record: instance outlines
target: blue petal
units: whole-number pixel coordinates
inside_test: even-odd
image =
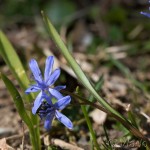
[[[52,70],[54,62],[54,57],[53,56],[49,56],[46,60],[45,68],[44,79],[46,83],[48,79],[52,72]]]
[[[150,13],[142,12],[140,12],[141,14],[147,16],[145,17],[150,17]]]
[[[59,91],[66,88],[65,84],[64,86],[58,86],[54,87],[55,90]]]
[[[60,75],[60,69],[56,69],[49,77],[46,83],[49,87],[50,86],[53,85]]]
[[[53,105],[52,100],[51,102],[52,96],[51,95],[49,96],[45,93],[43,91],[42,97],[46,100],[48,104]]]
[[[73,128],[73,125],[69,118],[68,118],[64,115],[58,111],[56,109],[55,114],[56,118],[68,128],[71,129]]]
[[[27,94],[31,93],[32,92],[36,92],[40,90],[41,90],[38,86],[37,84],[33,84],[35,85],[31,85],[25,92]]]
[[[50,113],[52,114],[48,114],[46,117],[44,124],[44,128],[47,130],[49,130],[51,127],[52,121],[54,117],[54,113]]]
[[[54,105],[55,108],[61,110],[65,108],[70,102],[71,101],[71,97],[70,96],[66,96],[57,101]]]
[[[42,93],[41,91],[36,98],[34,102],[34,105],[32,109],[32,113],[35,114],[36,114],[36,113],[38,109],[42,103],[43,100]]]
[[[41,83],[42,81],[43,83],[42,75],[37,63],[35,59],[31,59],[29,65],[30,68],[36,81]]]
[[[50,88],[49,89],[50,94],[58,100],[64,97],[63,96],[59,91],[58,91],[54,89]]]

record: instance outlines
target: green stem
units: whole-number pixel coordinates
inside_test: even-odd
[[[32,114],[30,115],[32,115],[31,120],[33,121],[33,125],[34,135],[33,133],[35,141],[34,145],[37,147],[36,150],[41,150],[41,141],[40,136],[40,132],[39,128],[40,130],[39,125],[39,120],[37,116],[36,114],[36,116]]]
[[[30,130],[30,136],[33,150],[41,150],[41,146],[39,142],[39,141],[40,137],[39,139],[40,135],[38,138],[38,135],[35,129],[36,128],[34,128]]]
[[[93,130],[93,128],[90,120],[86,110],[86,107],[82,105],[81,108],[87,123],[89,129],[92,137],[92,139],[97,150],[100,150],[99,146],[97,142],[96,136]]]

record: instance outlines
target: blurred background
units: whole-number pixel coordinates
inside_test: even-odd
[[[31,58],[37,59],[41,67],[44,66],[45,58],[50,55],[55,55],[55,67],[61,67],[62,71],[62,74],[58,82],[59,83],[67,85],[67,89],[71,92],[75,91],[76,86],[80,85],[82,92],[87,98],[90,94],[78,83],[72,71],[68,66],[66,61],[50,38],[42,19],[41,10],[44,10],[56,28],[69,50],[93,83],[97,83],[101,77],[103,80],[102,89],[98,91],[111,105],[123,114],[130,109],[135,113],[139,127],[147,137],[149,136],[150,130],[150,126],[149,122],[150,118],[150,102],[149,104],[150,96],[149,97],[150,86],[150,19],[140,14],[141,11],[149,12],[149,5],[148,0],[64,0],[0,0],[0,28],[7,36],[13,45],[22,61],[27,71],[28,69],[28,63]],[[16,124],[20,121],[19,117],[12,122],[12,117],[16,117],[17,114],[10,97],[9,97],[3,84],[0,88],[2,92],[0,96],[0,114],[9,114],[7,119],[2,115],[0,115],[0,123],[4,130],[7,126],[7,130],[0,131],[0,137],[4,137],[20,132],[21,124],[18,128]],[[118,123],[111,119],[106,119],[106,115],[97,112],[91,115],[93,122],[93,127],[96,131],[99,142],[101,142],[104,134],[101,124],[105,124],[111,139],[113,139],[125,134],[126,130]],[[82,120],[83,115],[80,109],[76,107],[75,109],[67,108],[72,112],[70,113],[66,112],[72,120],[74,120],[76,128],[73,134],[68,136],[74,137],[73,141],[81,145],[88,145],[89,137],[88,130],[85,122],[75,122],[78,120]],[[0,56],[0,70],[5,73],[15,82],[8,68]],[[63,132],[63,129],[60,129],[62,132],[57,133],[55,132],[50,134],[59,137]],[[95,116],[104,116],[101,118],[95,120]],[[68,135],[60,137],[66,140]],[[32,74],[28,71],[29,76]],[[76,112],[79,112],[77,117]]]
[[[37,38],[39,40],[47,36],[47,32],[44,27],[40,11],[44,10],[52,21],[55,26],[68,45],[70,50],[75,51],[80,51],[90,53],[96,53],[99,46],[106,47],[116,45],[130,44],[132,42],[135,46],[144,45],[146,48],[149,44],[148,39],[148,32],[149,26],[148,19],[141,15],[140,16],[140,11],[148,11],[149,4],[147,0],[139,0],[135,1],[125,0],[81,0],[83,1],[75,0],[35,0],[6,0],[4,1],[0,0],[0,8],[1,12],[0,17],[0,26],[3,31],[7,34],[12,42],[16,45],[22,47],[25,43],[34,46],[38,46]],[[129,53],[133,53],[139,50],[135,50],[131,49]],[[138,42],[142,40],[145,42]],[[25,38],[25,33],[27,38]]]

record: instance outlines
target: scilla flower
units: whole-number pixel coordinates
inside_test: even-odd
[[[60,90],[65,88],[67,86],[60,86],[52,87],[55,82],[58,78],[60,74],[60,69],[57,69],[52,72],[54,60],[53,56],[49,56],[46,60],[44,76],[44,78],[43,79],[42,74],[37,63],[35,59],[31,59],[29,65],[30,68],[33,74],[34,78],[34,79],[36,83],[30,86],[25,92],[27,94],[32,93],[30,92],[35,92],[40,91],[40,92],[36,98],[34,102],[34,106],[32,110],[33,114],[35,114],[37,110],[40,106],[42,104],[43,98],[44,96],[45,98],[45,94],[47,94],[52,97],[56,97],[54,98],[59,99],[63,98],[63,95],[59,92]]]
[[[51,125],[54,118],[56,118],[68,128],[71,129],[73,128],[73,124],[72,123],[67,117],[60,112],[58,111],[63,109],[70,103],[71,99],[70,96],[66,96],[60,99],[54,104],[51,102],[50,97],[45,97],[46,101],[42,103],[38,110],[37,111],[37,112],[40,117],[40,118],[45,120],[44,125],[45,129],[48,130],[51,128]]]
[[[150,17],[150,13],[142,12],[140,12],[141,14],[147,16],[145,17]]]
[[[150,17],[150,13],[144,12],[140,12],[141,14],[147,16],[145,17]],[[150,2],[150,0],[149,0],[149,4]],[[149,7],[149,9],[150,9],[150,8]]]

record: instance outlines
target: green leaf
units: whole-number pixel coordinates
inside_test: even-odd
[[[25,90],[29,84],[29,81],[26,75],[26,73],[18,56],[16,52],[12,46],[7,38],[1,30],[0,32],[0,55],[2,56],[6,63],[9,67],[15,76],[19,83],[22,89]]]
[[[92,149],[95,148],[93,147],[93,144],[94,144],[94,145],[96,147],[97,150],[100,150],[100,148],[99,148],[99,144],[97,143],[96,135],[93,129],[92,124],[87,111],[87,113],[86,106],[81,105],[81,108],[84,115],[88,127],[91,135],[90,137],[91,137],[91,143],[93,143],[93,144],[91,144],[91,147],[93,147]],[[79,95],[82,95],[80,94],[79,87],[76,88],[76,93],[78,93]],[[81,101],[81,99],[78,100]]]
[[[18,112],[23,121],[25,122],[29,129],[30,133],[31,140],[32,144],[34,150],[40,150],[40,144],[38,134],[36,129],[35,131],[33,124],[33,120],[31,120],[26,111],[24,105],[23,101],[19,93],[16,88],[13,84],[5,75],[1,73],[0,76],[4,82],[9,92],[13,98],[13,100],[17,109]]]
[[[115,116],[115,118],[123,124],[131,133],[139,138],[140,138],[144,139],[147,143],[150,148],[150,143],[147,138],[142,135],[136,128],[132,126],[126,118],[125,118],[118,112],[114,109],[103,99],[102,99],[93,87],[88,79],[85,75],[80,67],[70,53],[61,39],[59,35],[46,15],[42,11],[43,18],[48,28],[49,33],[57,46],[62,53],[64,57],[65,57],[67,61],[70,65],[80,81],[93,95],[101,104],[104,108],[105,107],[111,116]]]
[[[93,129],[92,124],[88,115],[88,113],[86,109],[86,106],[81,106],[82,111],[83,113],[88,126],[90,133],[92,137],[93,142],[97,150],[100,150],[99,146],[97,142],[96,135]]]
[[[23,101],[19,93],[16,88],[13,84],[5,75],[1,73],[0,75],[7,88],[9,92],[13,98],[13,100],[17,109],[18,112],[23,121],[27,124],[27,125],[29,128],[32,124],[31,120],[26,112],[23,102]]]
[[[80,67],[70,53],[61,39],[59,35],[48,18],[44,13],[42,10],[42,13],[44,21],[48,28],[49,33],[53,40],[56,44],[59,49],[62,53],[63,54],[67,61],[70,65],[80,81],[93,95],[101,104],[103,106],[112,113],[116,114],[116,115],[125,120],[126,120],[123,116],[109,105],[106,101],[102,99],[93,87],[89,80],[84,73]]]
[[[0,54],[3,58],[6,63],[9,67],[11,71],[12,72],[19,83],[19,84],[23,90],[23,91],[28,87],[29,83],[29,81],[25,71],[21,62],[16,52],[7,38],[1,30],[0,33]],[[39,147],[40,147],[40,142],[39,127],[38,127],[34,129],[35,135],[30,135],[35,137],[33,139],[33,140],[36,139],[36,146]],[[32,122],[34,125],[38,125],[39,123],[37,116],[34,116],[31,112],[30,115]],[[28,102],[32,102],[32,101],[34,98],[33,93],[32,95],[28,95],[25,100],[28,100]],[[19,98],[20,100],[20,97]],[[20,103],[21,105],[21,102]]]
[[[106,139],[107,142],[104,141],[104,143],[107,148],[107,149],[112,150],[113,150],[113,147],[111,143],[111,139],[109,139],[109,138],[106,127],[105,126],[104,124],[103,126],[104,132]],[[109,144],[106,144],[107,143]]]
[[[100,90],[104,82],[103,75],[101,76],[100,77],[95,86],[95,90],[98,91]],[[92,102],[96,101],[94,96],[91,94],[90,95],[88,100],[91,102]],[[90,105],[86,106],[86,110],[88,111],[90,106],[88,106]]]

